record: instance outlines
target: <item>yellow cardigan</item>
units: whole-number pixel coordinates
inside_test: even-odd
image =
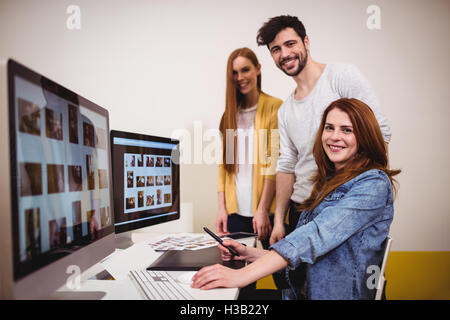
[[[256,211],[262,194],[265,179],[275,180],[275,172],[277,160],[279,156],[278,111],[283,101],[268,95],[261,92],[259,96],[254,126],[255,130],[254,139],[254,146],[253,157],[254,161],[253,168],[253,210]],[[228,214],[236,213],[238,209],[235,184],[235,174],[229,174],[224,168],[223,164],[219,164],[218,169],[218,192],[224,191],[225,195],[225,203]],[[270,212],[273,213],[275,209],[275,196],[271,202]]]

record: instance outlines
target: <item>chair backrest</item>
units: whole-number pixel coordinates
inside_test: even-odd
[[[384,274],[385,274],[385,270],[386,264],[390,250],[392,243],[392,238],[388,235],[385,241],[385,246],[383,258],[380,268],[380,273],[377,285],[376,287],[377,289],[375,297],[375,300],[381,300],[385,285],[385,281],[386,281]]]

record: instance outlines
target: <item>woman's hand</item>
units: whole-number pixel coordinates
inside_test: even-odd
[[[221,251],[222,260],[224,261],[239,260],[247,260],[248,256],[247,249],[247,247],[241,243],[234,240],[225,239],[222,244],[224,245],[218,245],[218,247]],[[232,247],[239,255],[238,257],[234,255],[226,248],[224,246]]]
[[[192,279],[192,283],[191,287],[206,290],[219,287],[243,287],[251,282],[247,283],[248,279],[244,274],[246,268],[239,269],[237,270],[229,268],[219,264],[208,266],[203,268],[196,273]],[[238,260],[246,260],[249,256],[248,247],[237,241],[229,239],[224,239],[222,245],[217,245],[221,252],[222,259],[223,261]],[[234,255],[224,246],[228,246],[236,250],[239,256]]]
[[[224,266],[219,264],[208,266],[203,268],[196,273],[192,279],[191,288],[198,288],[202,290],[206,290],[215,288],[220,287],[226,287],[231,288],[242,287],[248,284],[245,281],[246,278],[243,274],[243,269],[235,270]]]
[[[260,253],[265,253],[252,263],[240,269],[231,269],[219,264],[202,268],[192,279],[193,282],[191,287],[205,290],[220,287],[243,287],[253,282],[288,266],[288,261],[286,260],[274,250],[269,251],[259,250]],[[233,245],[233,248],[239,249],[239,246]],[[227,241],[226,245],[232,245],[232,243]],[[244,253],[243,249],[242,251],[238,251],[239,254]],[[258,251],[255,247],[254,249]]]
[[[220,208],[219,206],[219,208],[216,220],[216,230],[219,236],[221,236],[229,234],[228,230],[227,229],[228,218],[228,214],[225,208]]]

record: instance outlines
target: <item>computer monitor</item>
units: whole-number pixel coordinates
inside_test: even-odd
[[[115,233],[119,234],[129,231],[169,221],[180,218],[180,182],[179,149],[179,141],[162,137],[112,130],[110,135],[111,143],[114,195]],[[119,235],[117,239],[118,244],[124,239]]]
[[[109,134],[109,116],[108,111],[57,83],[13,60],[8,60],[1,84],[3,88],[6,80],[8,101],[2,103],[2,117],[7,106],[9,123],[3,122],[9,142],[6,147],[2,136],[2,152],[9,156],[9,165],[2,164],[2,197],[7,204],[2,204],[2,226],[7,235],[2,235],[2,258],[10,262],[2,263],[2,297],[24,299],[46,298],[65,283],[75,270],[83,271],[114,251],[114,229]]]

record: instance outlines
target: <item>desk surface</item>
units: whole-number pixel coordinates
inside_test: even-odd
[[[127,275],[129,270],[134,270],[144,269],[164,253],[152,250],[145,242],[153,238],[162,236],[162,234],[148,233],[140,232],[132,235],[133,241],[135,244],[129,248],[124,250],[118,250],[103,260],[81,274],[81,278],[76,290],[69,290],[65,285],[56,291],[51,297],[53,299],[93,299],[116,300],[139,300],[143,298],[135,285]],[[236,300],[239,293],[239,288],[220,288],[209,290],[201,290],[192,288],[186,284],[179,284],[197,300]],[[92,278],[96,275],[104,271],[106,269],[116,280],[93,280]],[[255,238],[246,238],[238,240],[247,245],[253,246],[255,242]],[[186,271],[167,271],[175,279]]]

